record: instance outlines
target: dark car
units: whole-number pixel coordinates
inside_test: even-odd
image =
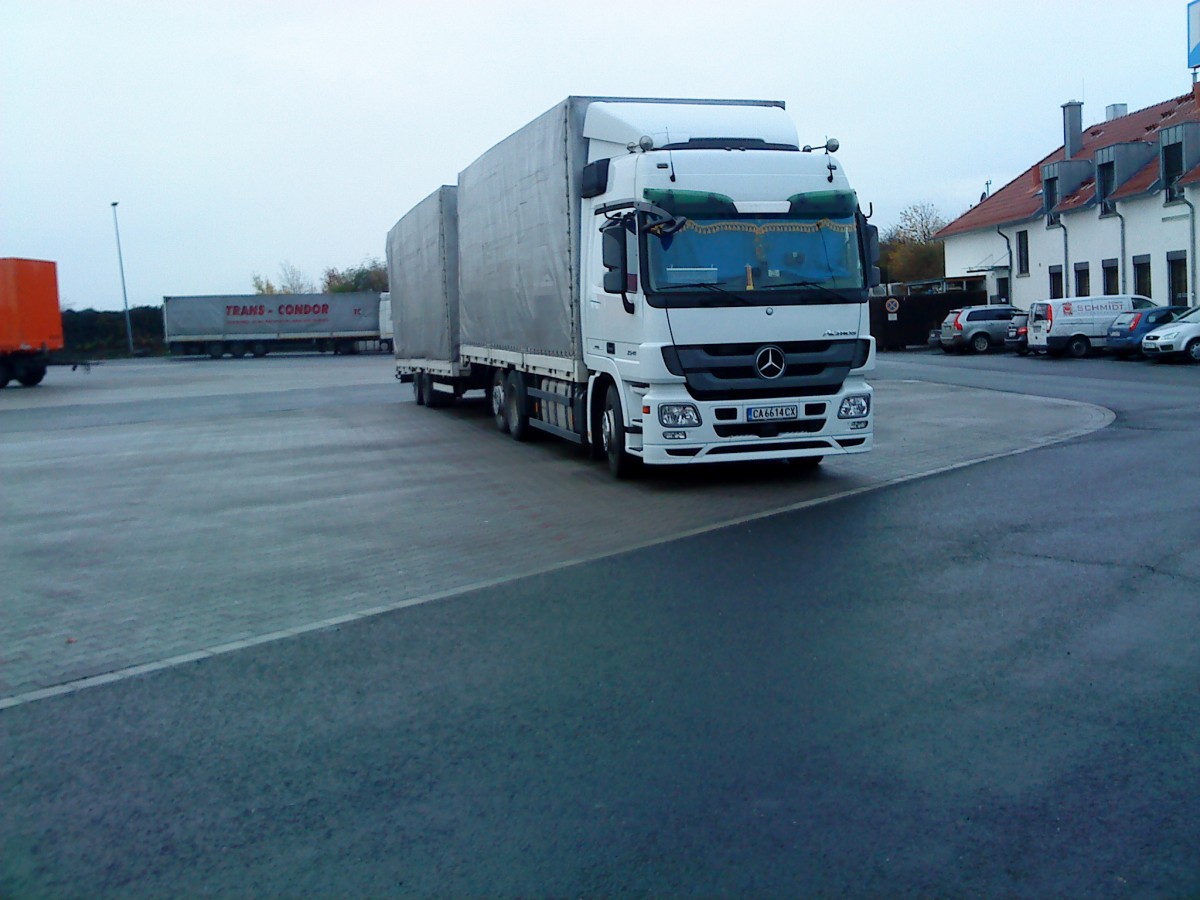
[[[946,353],[971,351],[983,353],[994,347],[1002,347],[1005,341],[1009,323],[1017,311],[1009,305],[987,305],[951,310],[942,322],[940,334],[940,345]]]
[[[1021,355],[1028,355],[1028,330],[1027,326],[1028,318],[1028,313],[1015,313],[1009,324],[1004,343],[1005,351],[1014,351]]]
[[[1188,306],[1168,306],[1123,313],[1118,316],[1109,327],[1107,335],[1107,347],[1112,354],[1120,358],[1141,355],[1142,338],[1149,332],[1158,327],[1169,323],[1188,310]]]

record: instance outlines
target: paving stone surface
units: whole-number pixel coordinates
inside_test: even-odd
[[[385,356],[331,357],[297,356],[249,360],[153,360],[111,364],[84,371],[53,370],[41,388],[0,390],[0,703],[41,690],[206,651],[216,652],[410,601],[612,553],[749,517],[1087,433],[1112,420],[1107,410],[1076,403],[917,382],[877,382],[876,450],[866,455],[828,460],[817,473],[800,474],[786,465],[697,466],[657,472],[632,482],[615,482],[571,445],[549,438],[521,446],[495,431],[480,398],[443,411],[417,407]]]

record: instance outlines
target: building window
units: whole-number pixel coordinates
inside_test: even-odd
[[[1027,230],[1022,230],[1017,232],[1017,275],[1029,275],[1029,238]]]
[[[1135,293],[1147,297],[1152,297],[1150,257],[1147,255],[1134,257],[1133,262]]]
[[[1043,195],[1044,211],[1047,217],[1047,225],[1057,225],[1060,219],[1060,214],[1053,211],[1058,204],[1057,178],[1049,178],[1044,181],[1043,190]]]
[[[1098,167],[1097,184],[1097,198],[1100,204],[1100,215],[1112,215],[1115,211],[1115,202],[1109,199],[1113,191],[1115,183],[1115,162],[1104,162]]]
[[[1165,145],[1162,152],[1163,166],[1163,175],[1167,201],[1183,200],[1183,188],[1177,183],[1183,174],[1183,146],[1181,142]]]
[[[1075,281],[1075,297],[1086,297],[1091,295],[1090,288],[1090,274],[1089,263],[1076,263],[1074,267]]]
[[[1049,287],[1050,299],[1058,299],[1063,298],[1064,294],[1063,290],[1064,286],[1062,266],[1051,266],[1049,269]]]
[[[1119,278],[1118,261],[1115,259],[1104,259],[1102,263],[1103,292],[1106,295],[1116,295],[1119,291]]]
[[[1168,281],[1170,288],[1170,304],[1175,305],[1189,305],[1189,294],[1187,280],[1187,266],[1186,251],[1174,251],[1167,254],[1168,268]]]

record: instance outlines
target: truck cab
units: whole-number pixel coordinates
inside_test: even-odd
[[[627,453],[653,465],[797,457],[815,463],[825,456],[864,452],[872,448],[872,389],[863,376],[874,368],[874,340],[869,333],[868,289],[876,279],[877,238],[830,147],[801,150],[790,120],[780,107],[722,108],[720,126],[702,121],[707,110],[688,107],[654,107],[649,104],[593,103],[584,126],[594,158],[584,170],[581,211],[584,358],[591,377],[599,444],[616,431]],[[710,137],[709,127],[742,137]],[[665,117],[674,117],[673,127],[652,129]]]

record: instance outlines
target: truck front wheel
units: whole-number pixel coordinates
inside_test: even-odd
[[[13,373],[10,363],[6,360],[0,360],[0,389],[6,387],[13,377]]]
[[[635,473],[636,460],[625,451],[626,430],[624,424],[619,395],[615,386],[611,384],[608,388],[600,423],[601,446],[607,458],[610,471],[617,479],[627,479]]]

